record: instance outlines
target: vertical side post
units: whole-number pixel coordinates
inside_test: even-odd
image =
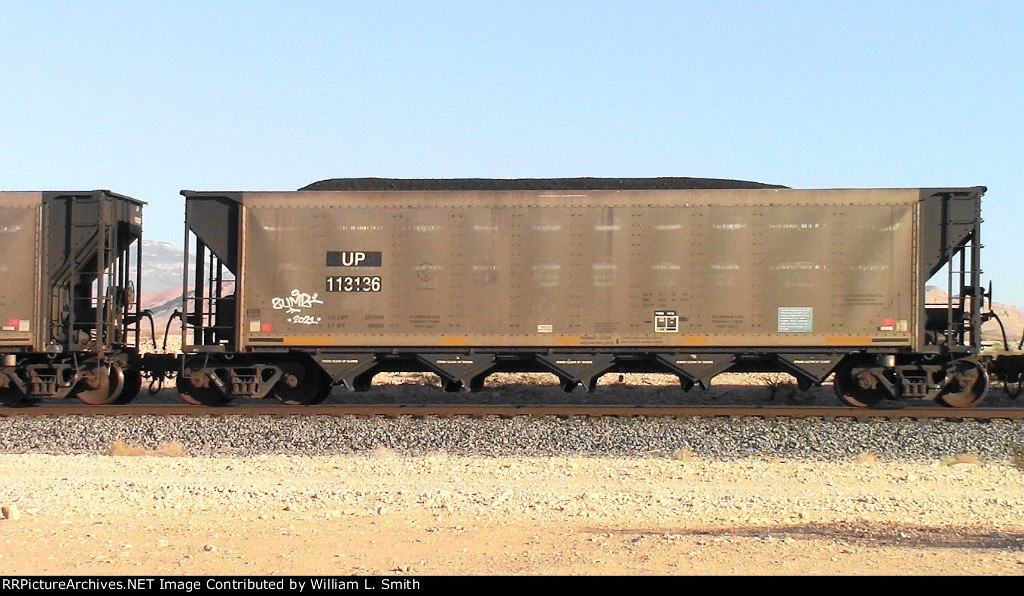
[[[947,276],[947,327],[945,335],[945,347],[947,351],[952,351],[955,326],[953,312],[953,301],[954,297],[953,278],[952,234],[950,218],[950,201],[952,197],[948,194],[944,194],[942,200],[942,220],[943,256],[946,260]]]
[[[971,283],[975,296],[981,292],[981,252],[982,246],[980,236],[982,220],[981,215],[981,198],[979,194],[975,206],[975,213],[971,244]],[[971,347],[977,350],[981,348],[982,333],[981,328],[982,323],[981,300],[972,300],[971,321],[972,332]]]
[[[186,208],[186,213],[184,237],[184,253],[183,257],[184,263],[181,288],[182,292],[181,301],[182,299],[181,318],[181,335],[182,349],[184,352],[185,342],[187,337],[188,317],[188,283],[190,264],[189,260],[190,238],[190,231],[188,214]]]

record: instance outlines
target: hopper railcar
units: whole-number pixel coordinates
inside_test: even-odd
[[[986,188],[796,190],[763,184],[705,179],[650,179],[438,180],[348,179],[324,181],[293,192],[186,192],[186,252],[195,255],[187,270],[194,292],[183,301],[182,332],[186,342],[176,385],[188,402],[217,405],[236,397],[275,397],[287,403],[316,404],[337,384],[356,391],[368,389],[375,374],[386,371],[424,371],[438,374],[445,390],[480,390],[488,374],[505,371],[551,372],[565,390],[594,389],[600,375],[612,372],[662,372],[676,375],[686,390],[727,371],[786,372],[807,388],[833,375],[838,398],[851,406],[872,406],[887,398],[933,400],[951,407],[970,407],[982,399],[988,388],[987,368],[979,356],[985,294],[980,277],[980,202]],[[925,304],[925,282],[945,269],[947,303]]]
[[[89,404],[105,404],[131,400],[139,392],[142,371],[138,350],[141,315],[139,305],[142,221],[144,202],[104,190],[77,192],[0,192],[0,251],[4,280],[0,287],[0,403],[11,406],[46,398],[76,397]]]

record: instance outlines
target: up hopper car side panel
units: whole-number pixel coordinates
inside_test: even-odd
[[[239,348],[294,347],[471,347],[627,349],[638,348],[918,348],[921,344],[919,250],[916,236],[921,200],[917,190],[668,190],[549,192],[344,192],[244,193]]]

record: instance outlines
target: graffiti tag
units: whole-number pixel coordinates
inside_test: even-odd
[[[286,309],[286,313],[297,313],[306,308],[312,308],[314,304],[324,304],[318,298],[318,293],[308,294],[297,289],[293,289],[289,297],[280,298],[278,297],[272,298],[272,307],[276,310]]]
[[[309,325],[320,325],[321,317],[315,317],[308,315],[296,315],[286,320],[294,324]]]

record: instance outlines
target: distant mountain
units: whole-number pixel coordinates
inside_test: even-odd
[[[185,254],[182,249],[169,242],[143,240],[142,249],[142,287],[144,291],[140,296],[142,309],[151,311],[154,317],[155,332],[162,335],[169,319],[175,309],[180,309],[182,303],[181,288]],[[172,334],[180,329],[180,323],[176,320],[170,330]],[[143,331],[144,337],[149,335],[148,324],[144,324]],[[194,256],[190,255],[190,263]]]
[[[146,293],[161,292],[168,290],[180,290],[182,283],[182,274],[184,258],[184,251],[172,243],[166,242],[143,240],[142,248],[143,272],[143,288]]]

